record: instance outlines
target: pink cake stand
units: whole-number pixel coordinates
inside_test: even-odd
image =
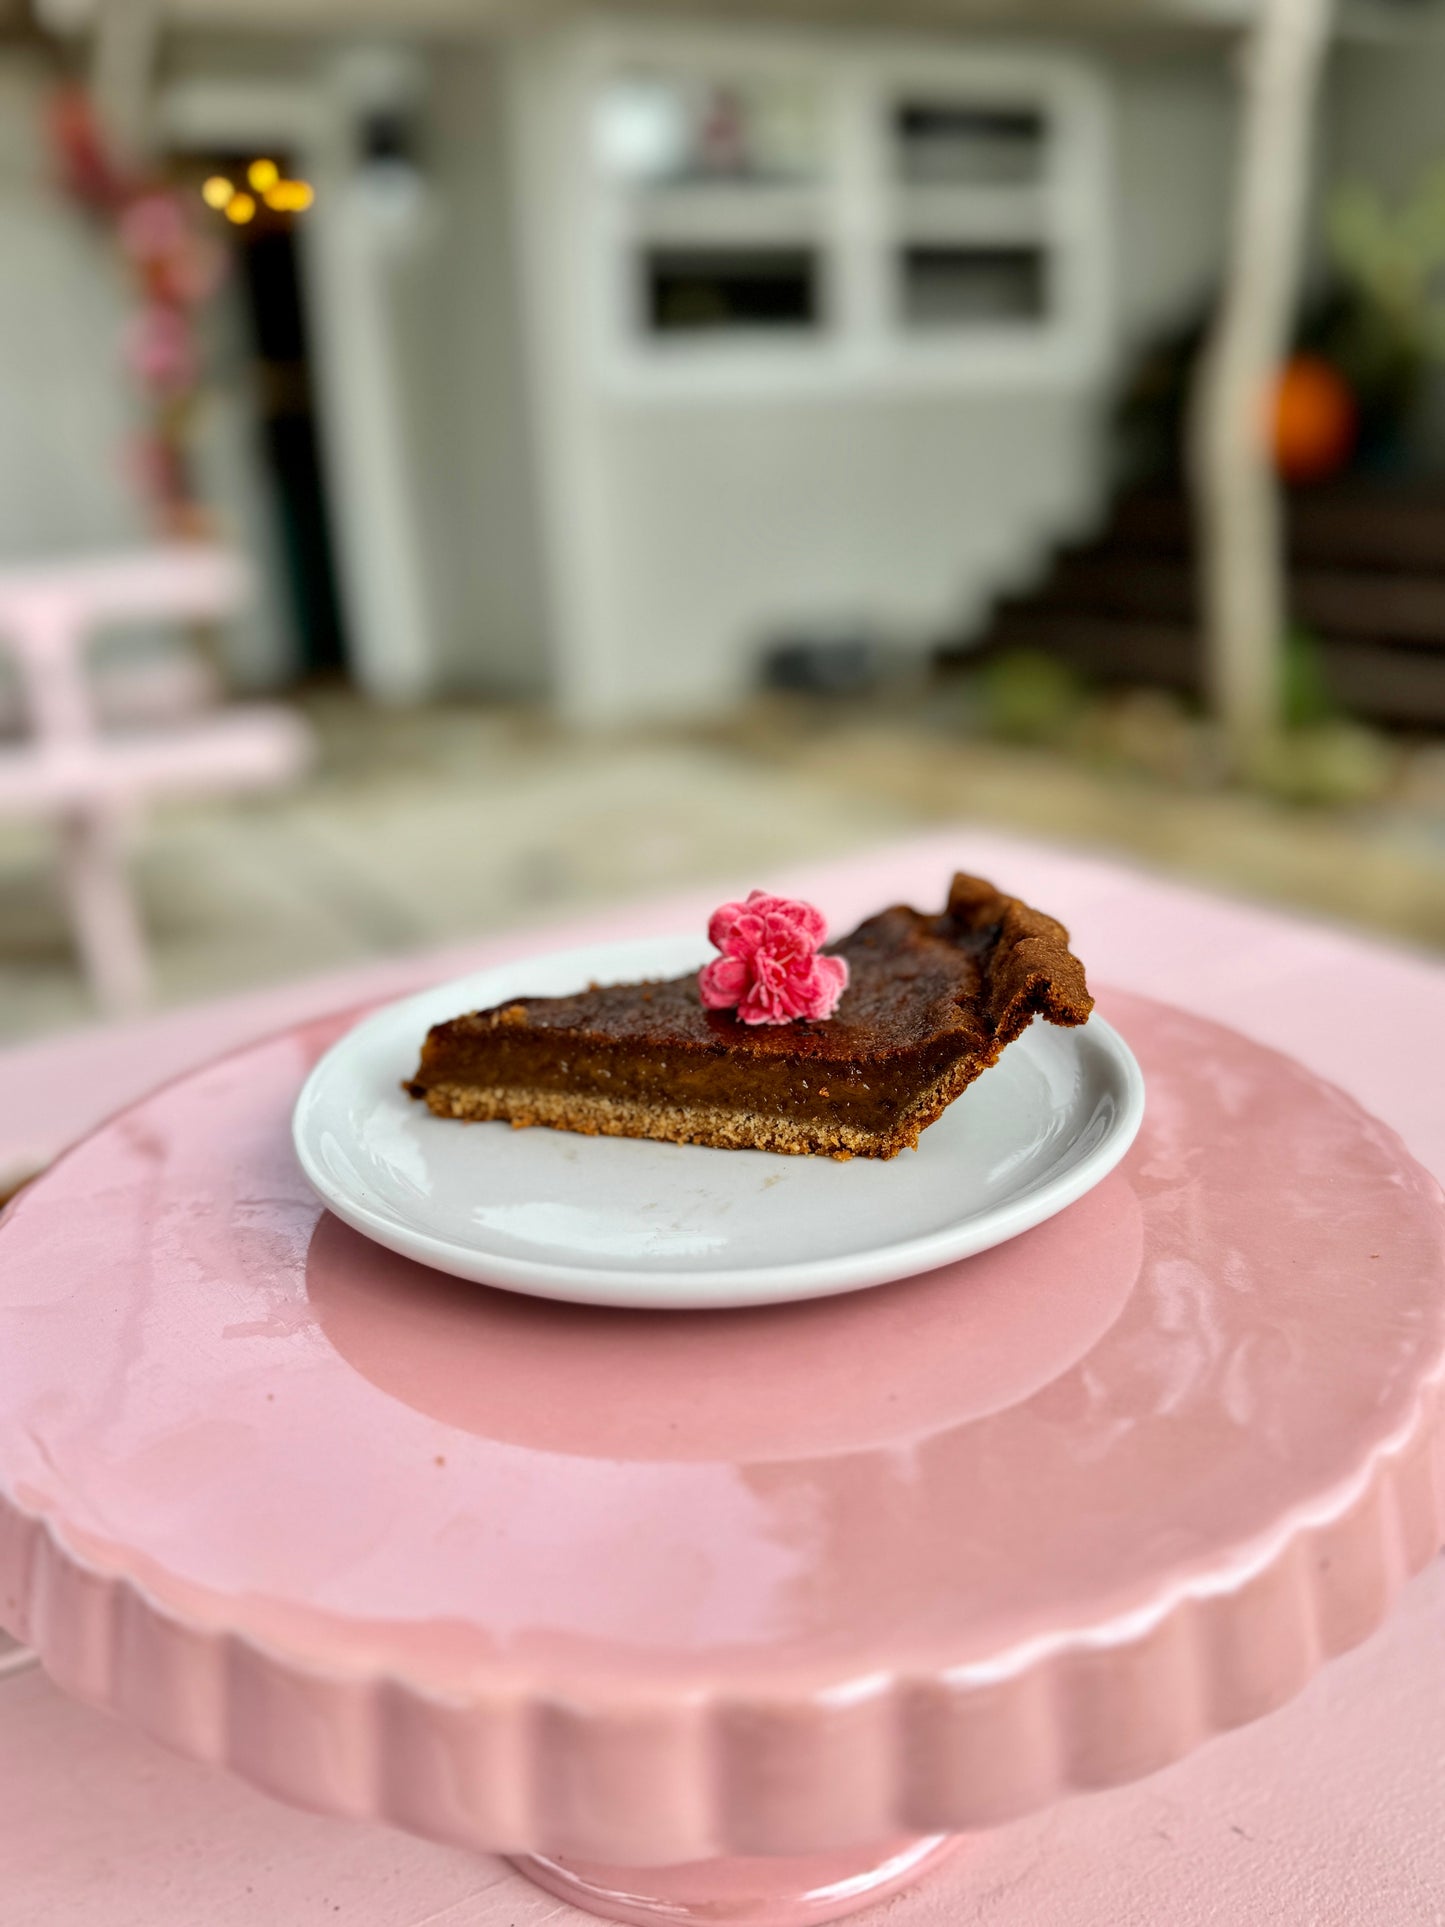
[[[1145,1774],[1294,1694],[1322,1661],[1365,1636],[1441,1540],[1439,1390],[1445,1371],[1445,1213],[1438,1190],[1387,1130],[1302,1068],[1235,1035],[1146,1001],[1106,1004],[1143,1062],[1151,1099],[1143,1134],[1122,1170],[1064,1215],[982,1258],[876,1291],[761,1311],[667,1316],[567,1308],[462,1285],[375,1248],[321,1212],[292,1161],[287,1118],[301,1079],[343,1022],[314,1023],[220,1061],[120,1115],[19,1198],[0,1228],[0,1619],[35,1645],[60,1685],[293,1802],[511,1854],[545,1887],[618,1920],[793,1921],[829,1919],[916,1877],[953,1839],[1067,1795]]]

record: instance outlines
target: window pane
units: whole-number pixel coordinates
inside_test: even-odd
[[[797,330],[815,329],[821,322],[821,270],[816,251],[797,247],[740,246],[736,247],[671,247],[650,249],[642,257],[644,308],[646,327],[654,334]]]
[[[597,125],[597,152],[607,172],[640,185],[683,185],[695,182],[735,181],[743,183],[806,182],[822,173],[823,130],[817,89],[784,75],[730,80],[687,76],[635,75],[613,80],[601,97]]]
[[[1005,323],[1033,323],[1043,319],[1047,310],[1046,261],[1039,247],[955,246],[910,246],[901,251],[900,264],[903,318],[909,326],[921,328],[965,327]]]
[[[1039,182],[1043,173],[1048,124],[1038,106],[904,101],[895,108],[894,129],[899,175],[909,184],[1024,185]]]

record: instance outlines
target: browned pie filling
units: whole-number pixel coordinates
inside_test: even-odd
[[[978,879],[958,875],[942,914],[926,915],[902,905],[882,911],[828,949],[849,960],[849,984],[833,1018],[771,1026],[746,1026],[731,1013],[703,1009],[695,975],[657,982],[594,987],[573,996],[522,998],[432,1027],[409,1090],[439,1115],[546,1125],[575,1131],[802,1153],[888,1157],[909,1145],[1038,1013],[1057,1024],[1081,1024],[1093,1008],[1083,971],[1060,924]]]

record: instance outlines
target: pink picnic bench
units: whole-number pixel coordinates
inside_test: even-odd
[[[57,831],[61,880],[83,965],[99,1003],[110,1013],[131,1009],[146,1001],[149,977],[142,927],[125,867],[126,838],[140,812],[152,802],[270,788],[293,780],[310,758],[310,737],[299,717],[276,705],[246,705],[184,715],[159,726],[111,730],[101,727],[88,649],[99,632],[119,624],[154,621],[215,621],[237,610],[249,592],[249,571],[238,556],[220,547],[174,545],[128,555],[0,570],[0,649],[12,656],[18,671],[26,730],[16,743],[0,743],[0,815],[52,823]]]

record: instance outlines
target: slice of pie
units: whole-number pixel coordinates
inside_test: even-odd
[[[899,905],[868,919],[825,952],[847,960],[849,980],[833,1017],[771,1024],[742,1023],[734,1012],[704,1008],[696,973],[665,981],[593,986],[575,995],[519,998],[433,1026],[408,1090],[439,1116],[785,1153],[890,1158],[909,1146],[1038,1014],[1060,1025],[1082,1025],[1093,1009],[1083,970],[1060,923],[975,877],[954,877],[945,911],[930,915]]]

